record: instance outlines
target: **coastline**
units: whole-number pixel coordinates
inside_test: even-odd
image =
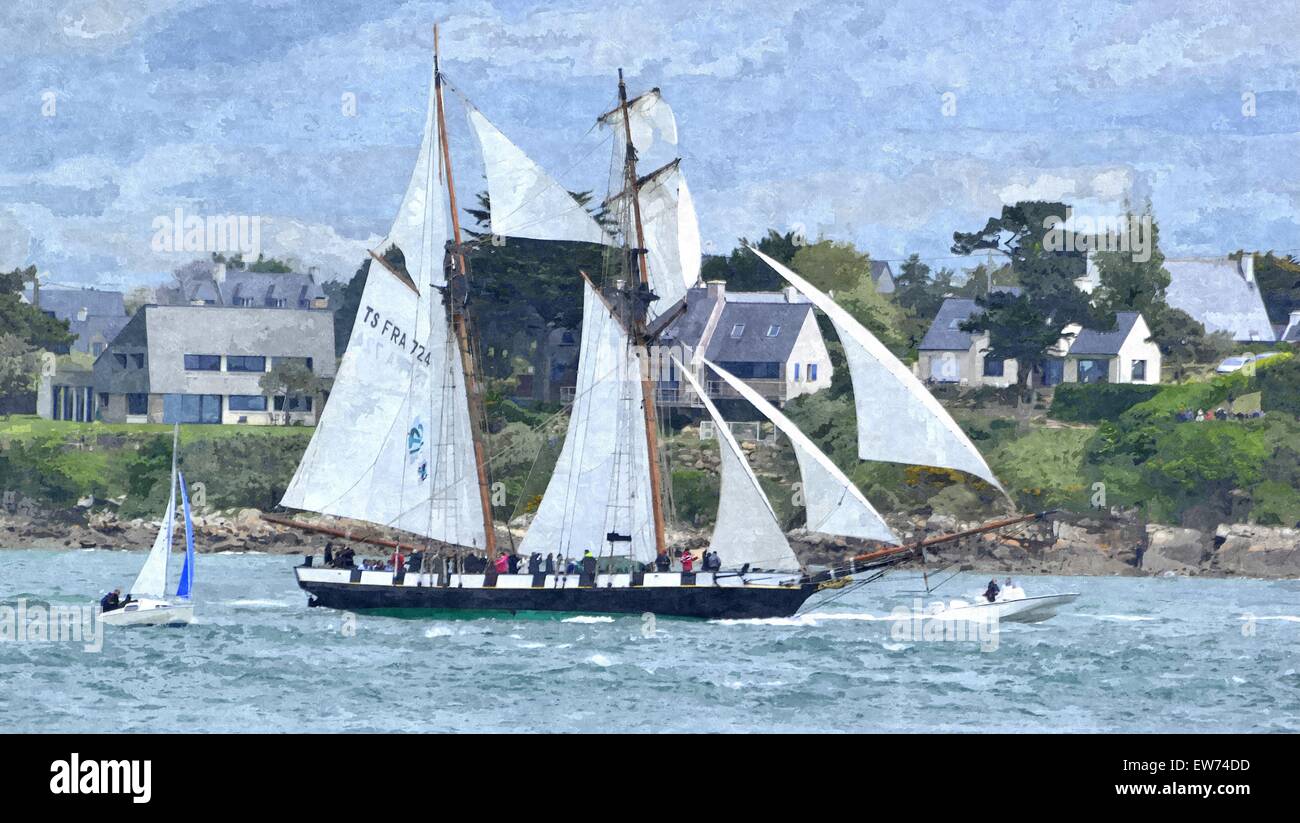
[[[1005,574],[1039,574],[1101,576],[1245,577],[1271,579],[1300,579],[1300,529],[1223,523],[1213,532],[1156,524],[1142,525],[1115,515],[1088,517],[1064,515],[1016,529],[1016,534],[988,534],[926,549],[932,568]],[[142,519],[120,520],[110,511],[73,509],[22,513],[0,511],[0,549],[70,549],[147,550],[160,524]],[[339,544],[345,540],[265,522],[256,508],[204,514],[194,517],[196,549],[199,553],[252,552],[280,555],[322,554],[327,541]],[[796,530],[787,535],[801,561],[813,565],[829,565],[860,549],[843,539]],[[910,540],[975,526],[941,515],[927,519],[899,520],[898,533]],[[672,544],[696,549],[708,544],[709,531],[679,531],[673,534]],[[386,534],[368,525],[357,524],[357,533],[409,540],[410,535]],[[382,556],[384,548],[354,542],[361,556]],[[502,546],[523,535],[516,520],[510,533],[500,528]],[[333,519],[302,517],[306,520],[318,519],[338,525]]]

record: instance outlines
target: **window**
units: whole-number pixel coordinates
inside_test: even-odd
[[[1005,361],[1001,359],[990,358],[986,357],[984,360],[984,366],[983,370],[984,376],[995,377],[1004,377],[1004,367]]]
[[[259,412],[265,412],[267,409],[267,401],[266,397],[257,395],[230,395],[227,400],[227,407],[230,411]]]
[[[310,396],[290,396],[288,399],[288,411],[295,412],[311,412],[314,399]],[[287,399],[283,396],[278,396],[274,398],[274,410],[278,412],[285,411],[285,401]]]
[[[266,307],[278,308],[282,308],[286,307],[287,303],[285,298],[266,298],[265,303]]]
[[[313,358],[309,357],[271,357],[271,365],[273,369],[281,365],[293,364],[302,366],[309,370],[313,370]]]
[[[231,355],[226,358],[228,372],[265,372],[266,358],[261,356],[235,356]]]
[[[109,393],[99,393],[98,398],[98,406],[101,408],[109,406]]]
[[[781,329],[781,325],[770,325],[767,331],[767,337],[775,337],[779,335]]]
[[[253,307],[255,304],[255,299],[251,297],[238,297],[233,300],[233,305],[240,307]]]
[[[1109,370],[1109,359],[1079,359],[1078,364],[1078,383],[1103,383],[1108,382]]]
[[[743,335],[745,328],[745,324],[736,324],[734,325],[730,335],[733,338],[739,338]]]
[[[1142,381],[1146,379],[1146,360],[1132,360],[1131,379],[1135,381]]]
[[[795,382],[798,382],[800,378],[800,370],[801,364],[795,363],[794,365],[793,378]]]
[[[105,344],[101,342],[96,342],[92,344],[92,355],[97,357],[103,352],[105,348]]]
[[[130,415],[146,415],[148,412],[148,395],[143,393],[131,393],[126,395],[127,403],[127,413]]]
[[[123,369],[127,368],[128,362],[127,354],[121,353],[115,353],[113,356],[118,367]]]
[[[818,364],[814,363],[809,363],[807,369],[807,382],[814,382],[817,380]]]
[[[745,379],[780,379],[780,363],[774,362],[732,362],[723,362],[719,364],[723,369],[738,377]]]
[[[164,396],[163,419],[165,423],[202,423],[215,424],[221,422],[221,395],[191,395],[169,394]]]
[[[184,357],[184,368],[188,371],[221,371],[221,359],[219,355],[186,354]]]
[[[142,369],[145,365],[145,354],[141,353],[134,353],[130,355],[131,363],[133,368]]]

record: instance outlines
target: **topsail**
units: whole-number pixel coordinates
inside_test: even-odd
[[[858,436],[858,450],[860,459],[950,468],[980,477],[1001,491],[1001,486],[977,449],[948,413],[911,372],[871,333],[829,297],[787,267],[751,246],[751,250],[802,293],[830,318],[844,347],[854,391]]]

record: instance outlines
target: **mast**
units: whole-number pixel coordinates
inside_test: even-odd
[[[483,438],[479,423],[482,419],[482,396],[471,348],[465,305],[468,295],[468,274],[462,243],[453,174],[446,129],[438,46],[438,26],[434,25],[435,86],[437,125],[446,179],[453,232],[453,272],[447,284],[454,332],[457,338],[469,407],[470,425],[483,520],[487,555],[489,562],[495,559],[497,552]]]
[[[633,307],[629,314],[629,332],[633,344],[645,352],[648,339],[643,308],[640,303],[641,291],[649,288],[649,277],[638,189],[638,176],[636,170],[636,151],[633,143],[625,82],[621,67],[619,71],[619,101],[626,139],[624,165],[626,188],[631,199],[637,246],[632,252],[636,257],[638,265],[631,267],[633,285],[629,292],[629,304]],[[651,501],[654,523],[656,551],[659,556],[667,553],[662,498],[655,403],[655,389],[647,369],[642,368],[642,401],[650,479]]]

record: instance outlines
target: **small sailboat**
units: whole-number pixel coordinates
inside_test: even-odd
[[[615,191],[604,202],[608,229],[458,92],[479,145],[488,186],[491,236],[604,244],[607,269],[598,280],[581,273],[583,311],[576,384],[563,446],[528,530],[515,550],[522,557],[593,555],[598,567],[567,575],[562,561],[555,573],[467,573],[462,558],[485,556],[489,566],[499,553],[490,495],[490,450],[485,447],[482,377],[475,361],[469,267],[476,241],[462,241],[450,155],[435,29],[434,67],[420,153],[393,226],[373,257],[354,327],[326,406],[281,505],[412,533],[409,543],[268,514],[269,521],[438,558],[433,565],[387,571],[313,566],[311,557],[294,571],[312,606],[406,616],[445,611],[640,613],[707,618],[790,616],[818,591],[843,589],[858,574],[864,582],[914,555],[922,543],[905,544],[839,468],[801,431],[755,391],[698,352],[674,362],[721,434],[720,504],[710,548],[726,565],[703,572],[673,571],[667,537],[655,386],[648,361],[700,275],[700,236],[694,206],[677,158],[643,176],[636,165],[653,141],[676,144],[676,121],[658,89],[629,98],[620,70],[617,107],[599,116],[598,125],[613,132]],[[755,248],[754,253],[831,319],[845,349],[855,395],[861,459],[955,468],[1002,488],[970,440],[903,363],[828,296]],[[862,551],[824,570],[801,565],[740,446],[697,378],[705,369],[718,375],[789,436],[799,461],[809,529],[858,541]],[[1042,517],[1030,513],[941,538],[953,540]]]
[[[189,498],[184,478],[177,468],[179,429],[178,425],[174,430],[171,481],[168,504],[160,528],[148,557],[130,588],[127,602],[115,609],[102,612],[101,619],[105,624],[126,626],[149,625],[181,625],[191,623],[194,617],[192,598],[195,566],[195,548]],[[186,547],[184,563],[174,599],[166,599],[169,559],[173,546],[177,489],[181,497]]]

